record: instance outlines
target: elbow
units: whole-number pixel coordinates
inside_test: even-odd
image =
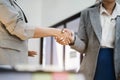
[[[9,29],[11,28],[7,29],[10,34],[17,37],[21,40],[27,40],[31,38],[33,38],[34,34],[34,29],[31,29],[27,28],[29,29],[24,28],[20,27],[22,28],[16,28],[18,27],[15,28],[11,29],[13,28]]]
[[[25,40],[28,39],[27,34],[23,34],[23,32],[13,29],[7,29],[10,35],[15,36],[21,40]]]
[[[9,33],[14,36],[15,36],[21,40],[27,40],[28,38],[28,37],[17,32],[13,31]]]

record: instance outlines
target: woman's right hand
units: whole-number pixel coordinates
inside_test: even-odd
[[[62,29],[60,34],[57,34],[59,35],[55,37],[57,43],[58,42],[59,44],[66,45],[70,45],[68,44],[73,43],[74,39],[73,36],[73,32],[71,30],[67,29]]]

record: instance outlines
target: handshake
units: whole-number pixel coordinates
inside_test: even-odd
[[[69,45],[74,43],[74,34],[71,30],[67,29],[63,28],[65,29],[60,30],[60,33],[59,31],[55,37],[56,42],[57,42],[62,45]]]
[[[57,42],[62,45],[69,45],[74,43],[74,34],[71,30],[65,29],[57,29],[55,28],[49,31],[46,31],[51,35],[52,33],[52,37],[53,35],[56,41]],[[38,54],[37,53],[36,51],[35,51],[28,51],[28,56],[33,57]]]

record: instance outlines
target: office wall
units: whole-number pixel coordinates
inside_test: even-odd
[[[50,26],[64,19],[69,17],[69,16],[73,15],[87,7],[95,3],[96,0],[43,0],[42,15],[42,25],[45,26]]]
[[[17,0],[17,1],[21,6],[26,15],[29,22],[29,24],[33,25],[37,25],[35,26],[40,25],[41,25],[41,19],[42,21],[41,17],[42,13],[41,14],[42,4],[42,0]],[[33,50],[37,52],[37,55],[36,56],[32,58],[33,57],[29,57],[29,63],[32,64],[39,64],[39,55],[40,51],[39,53],[40,47],[39,48],[40,44],[40,40],[38,39],[31,39],[28,41],[29,45],[28,43],[29,49],[29,50]]]

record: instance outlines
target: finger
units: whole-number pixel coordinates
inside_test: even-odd
[[[33,57],[38,54],[37,53],[36,51],[35,51],[28,51],[28,56]]]
[[[62,45],[67,44],[69,43],[69,41],[68,36],[65,35],[64,38],[63,37],[60,41],[59,39],[58,42],[64,44]]]
[[[68,29],[64,29],[64,32],[67,32],[69,36],[73,36],[73,31],[72,31]]]
[[[37,55],[37,52],[35,51],[31,51],[31,54]]]
[[[60,42],[64,40],[66,38],[64,37],[60,37],[56,39],[59,43]]]
[[[67,33],[65,33],[65,36],[64,41],[67,43],[69,43],[70,39],[69,41],[69,36],[71,36]]]
[[[74,38],[73,39],[74,35],[74,32],[70,30],[66,29],[64,29],[68,36],[69,42],[69,43],[73,42]]]
[[[68,45],[69,43],[69,41],[67,40],[64,40],[60,41],[56,41],[59,43],[63,45]]]
[[[64,40],[62,41],[55,41],[62,45],[67,45],[65,41]]]
[[[61,33],[56,37],[55,38],[57,42],[63,45],[65,45],[69,43],[70,42],[69,37],[70,36],[69,33],[65,32],[63,33],[61,35]]]

